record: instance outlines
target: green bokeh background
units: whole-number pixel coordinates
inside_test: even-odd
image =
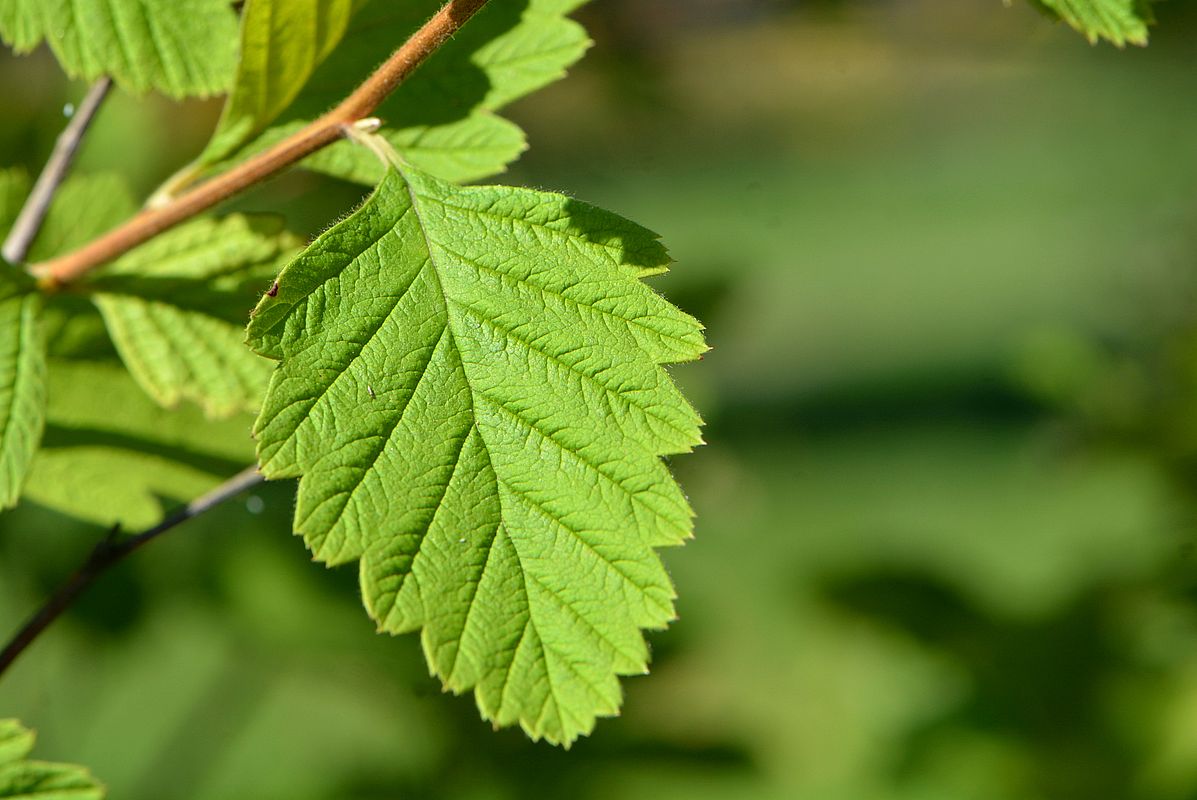
[[[522,102],[512,114],[529,132],[532,149],[505,180],[570,192],[662,232],[678,263],[656,286],[707,322],[713,350],[703,362],[674,371],[708,419],[707,446],[673,464],[699,514],[695,542],[664,554],[680,594],[678,623],[652,636],[653,674],[627,681],[624,713],[566,752],[481,723],[470,698],[446,696],[427,674],[416,637],[378,637],[360,607],[354,570],[316,567],[288,528],[293,486],[270,486],[164,538],[109,575],[0,682],[0,716],[17,716],[40,733],[38,756],[88,764],[120,800],[459,798],[776,798],[788,800],[1180,800],[1197,797],[1197,99],[1197,7],[1179,0],[1159,5],[1160,24],[1148,49],[1096,48],[1022,4],[983,0],[773,2],[730,0],[597,0],[580,15],[598,44],[568,80]],[[79,172],[120,171],[144,194],[200,149],[219,107],[114,96],[79,160]],[[9,630],[81,559],[101,531],[30,504],[0,518],[0,626]],[[82,86],[65,81],[42,51],[30,58],[0,57],[1,162],[37,171]],[[286,210],[296,230],[314,234],[361,199],[359,188],[291,175],[239,201],[241,208]]]

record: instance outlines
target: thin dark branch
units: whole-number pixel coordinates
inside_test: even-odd
[[[22,264],[41,227],[56,192],[66,176],[86,132],[112,86],[111,78],[103,77],[94,83],[82,101],[69,122],[58,138],[51,155],[32,190],[0,251],[5,259],[13,264]]]
[[[99,577],[124,558],[167,531],[215,507],[264,481],[255,465],[247,469],[167,517],[157,525],[137,535],[121,538],[117,528],[95,546],[85,561],[67,580],[15,634],[0,653],[0,676],[4,673],[23,652]]]

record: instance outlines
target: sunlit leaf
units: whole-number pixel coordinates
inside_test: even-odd
[[[14,505],[17,501],[42,434],[45,410],[45,339],[40,298],[34,293],[35,285],[26,272],[0,260],[0,510]],[[27,189],[26,176],[16,171],[0,171],[0,239],[5,236],[17,214]]]
[[[566,744],[592,728],[596,716],[617,713],[621,696],[617,675],[643,673],[649,657],[640,629],[662,627],[673,618],[673,588],[653,548],[680,543],[692,529],[690,507],[659,456],[687,451],[700,442],[698,416],[680,394],[661,364],[697,358],[705,350],[700,325],[649,289],[639,278],[665,270],[669,256],[653,234],[616,216],[556,194],[504,187],[460,188],[406,169],[390,172],[364,207],[320,238],[281,273],[276,296],[264,298],[250,325],[251,344],[280,361],[256,427],[262,469],[271,478],[301,476],[295,524],[317,558],[330,565],[360,559],[364,602],[382,629],[392,632],[421,630],[429,665],[455,691],[475,690],[483,715],[499,724],[521,724],[530,735]]]

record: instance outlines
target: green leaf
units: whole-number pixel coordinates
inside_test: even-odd
[[[42,434],[45,409],[45,337],[41,315],[40,298],[34,294],[35,283],[25,271],[0,260],[0,509],[12,507],[17,501]],[[24,174],[11,170],[0,170],[0,238],[6,235],[18,213],[28,187]]]
[[[142,388],[161,405],[172,408],[184,400],[198,403],[210,417],[225,417],[244,411],[258,410],[272,366],[244,345],[244,323],[256,299],[268,288],[283,259],[292,256],[300,242],[282,230],[280,222],[236,215],[221,219],[199,219],[163,234],[122,258],[82,288],[91,292],[123,361]]]
[[[43,325],[41,298],[33,293],[37,286],[25,271],[0,259],[0,509],[10,508],[16,503],[40,441],[45,420],[45,334]],[[0,169],[0,238],[6,236],[23,203],[29,185],[21,171]]]
[[[377,112],[385,124],[381,134],[412,164],[449,181],[471,181],[500,172],[526,148],[522,130],[493,113],[507,104],[563,76],[566,68],[579,58],[590,44],[583,28],[565,16],[582,3],[575,0],[529,0],[525,3],[493,3],[487,6],[392,95]],[[355,88],[440,6],[439,0],[396,3],[391,0],[361,0],[343,35],[343,45],[331,50],[338,27],[322,30],[308,23],[299,27],[300,35],[292,38],[286,29],[261,22],[243,28],[243,47],[262,53],[276,53],[275,64],[299,64],[293,75],[255,68],[234,91],[218,134],[200,160],[208,168],[239,160],[274,143],[339,102]],[[363,149],[339,142],[304,163],[310,169],[364,183],[376,183],[383,173],[376,159]],[[294,102],[281,114],[284,96],[294,96]],[[276,120],[278,124],[251,142],[255,134]],[[319,6],[333,14],[328,1]],[[306,79],[303,91],[294,91]]]
[[[72,765],[26,760],[34,745],[35,735],[14,720],[0,719],[0,798],[15,800],[98,800],[105,796],[104,789],[85,768]]]
[[[317,559],[331,565],[360,559],[364,603],[383,631],[420,630],[430,667],[454,692],[474,689],[483,715],[499,724],[519,723],[531,735],[567,744],[592,728],[596,715],[617,714],[621,694],[616,675],[644,673],[648,654],[640,629],[664,627],[673,617],[673,588],[653,548],[681,543],[691,531],[690,506],[658,456],[687,451],[700,442],[698,418],[661,365],[696,358],[705,350],[700,325],[638,280],[665,270],[669,257],[655,235],[621,218],[559,195],[506,187],[459,188],[414,171],[390,172],[362,209],[326,233],[282,272],[276,297],[263,298],[249,327],[250,342],[262,353],[281,360],[255,428],[263,471],[269,478],[300,477],[295,525]]]
[[[46,369],[45,341],[40,319],[41,299],[38,294],[26,293],[0,300],[0,508],[7,508],[16,504],[42,435],[45,417],[45,391]],[[15,284],[4,275],[0,284]]]
[[[1155,21],[1150,6],[1151,0],[1033,0],[1038,7],[1050,14],[1059,18],[1084,35],[1093,44],[1103,38],[1121,48],[1127,44],[1146,45],[1148,41],[1148,27]]]
[[[49,364],[47,424],[42,446],[38,452],[24,492],[24,499],[106,527],[118,523],[128,530],[138,530],[160,521],[165,510],[202,494],[245,467],[254,457],[248,416],[219,421],[207,420],[195,407],[185,406],[173,411],[164,410],[151,401],[119,363],[110,361],[72,361],[56,359]]]
[[[207,96],[224,92],[230,86],[236,63],[237,17],[228,0],[0,0],[0,37],[18,52],[28,52],[45,40],[69,76],[92,80],[108,74],[123,88],[139,93],[153,88],[174,97]]]
[[[36,290],[36,283],[28,273],[21,269],[0,261],[0,301],[5,301],[20,298]]]

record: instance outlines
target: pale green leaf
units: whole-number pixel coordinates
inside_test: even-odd
[[[1122,48],[1125,44],[1146,45],[1148,40],[1148,27],[1154,21],[1150,6],[1151,0],[1033,0],[1040,8],[1059,18],[1084,35],[1093,44],[1102,38]]]
[[[525,3],[491,3],[445,44],[379,108],[384,135],[408,162],[452,182],[475,180],[501,171],[525,149],[524,135],[516,126],[492,114],[503,106],[559,78],[590,46],[584,29],[565,15],[582,4],[576,0],[529,0]],[[225,112],[229,120],[200,161],[205,166],[243,158],[266,147],[339,102],[355,88],[440,6],[439,0],[416,0],[399,4],[389,0],[363,0],[344,32],[340,48],[316,47],[301,35],[297,44],[278,28],[271,44],[255,43],[254,47],[279,50],[297,47],[303,52],[285,57],[308,64],[318,61],[303,54],[326,57],[284,113],[279,113],[281,103],[262,103],[262,113]],[[338,145],[304,164],[310,168],[358,182],[375,183],[381,174],[375,159],[364,149]],[[254,134],[273,121],[273,113],[279,124],[251,142]],[[292,94],[296,83],[278,75]],[[308,77],[306,67],[295,74],[296,79]]]
[[[0,798],[7,800],[99,800],[105,796],[104,788],[81,766],[26,760],[34,744],[34,734],[19,724],[16,720],[0,719]]]
[[[209,417],[220,418],[244,411],[256,411],[269,379],[269,365],[245,347],[242,329],[201,312],[186,311],[171,303],[154,301],[135,296],[104,293],[95,297],[121,358],[141,387],[162,406],[173,409],[183,401],[196,402]]]
[[[41,450],[37,453],[24,495],[27,500],[103,526],[120,523],[126,530],[137,530],[158,522],[165,511],[207,491],[248,465],[254,457],[248,416],[219,421],[206,420],[199,410],[188,405],[172,411],[163,410],[147,396],[118,362],[51,360],[49,374],[47,424]]]
[[[504,187],[459,188],[414,171],[389,172],[369,201],[352,217],[324,234],[280,275],[277,296],[264,298],[250,324],[250,344],[280,361],[256,427],[262,469],[269,478],[301,477],[294,525],[319,560],[332,565],[359,559],[365,605],[382,630],[420,631],[430,667],[453,691],[475,690],[481,713],[498,724],[521,724],[530,735],[566,744],[592,728],[596,716],[617,713],[621,694],[616,675],[643,673],[648,654],[640,629],[662,627],[673,618],[673,588],[653,547],[679,544],[691,531],[691,511],[660,455],[687,451],[699,442],[699,417],[680,394],[661,364],[697,358],[705,349],[699,324],[649,289],[639,278],[665,269],[669,256],[653,234],[611,214],[556,194]]]
[[[91,80],[107,74],[124,88],[138,93],[154,89],[174,97],[207,96],[224,92],[230,86],[236,63],[237,16],[228,0],[0,0],[0,37],[19,52],[27,52],[45,40],[69,75]]]
[[[138,383],[161,405],[172,408],[184,400],[198,403],[210,417],[222,417],[258,409],[272,366],[244,345],[244,323],[251,307],[270,284],[282,259],[291,256],[299,243],[276,222],[235,215],[220,220],[201,218],[164,234],[122,258],[83,288],[92,294],[120,356]]]

